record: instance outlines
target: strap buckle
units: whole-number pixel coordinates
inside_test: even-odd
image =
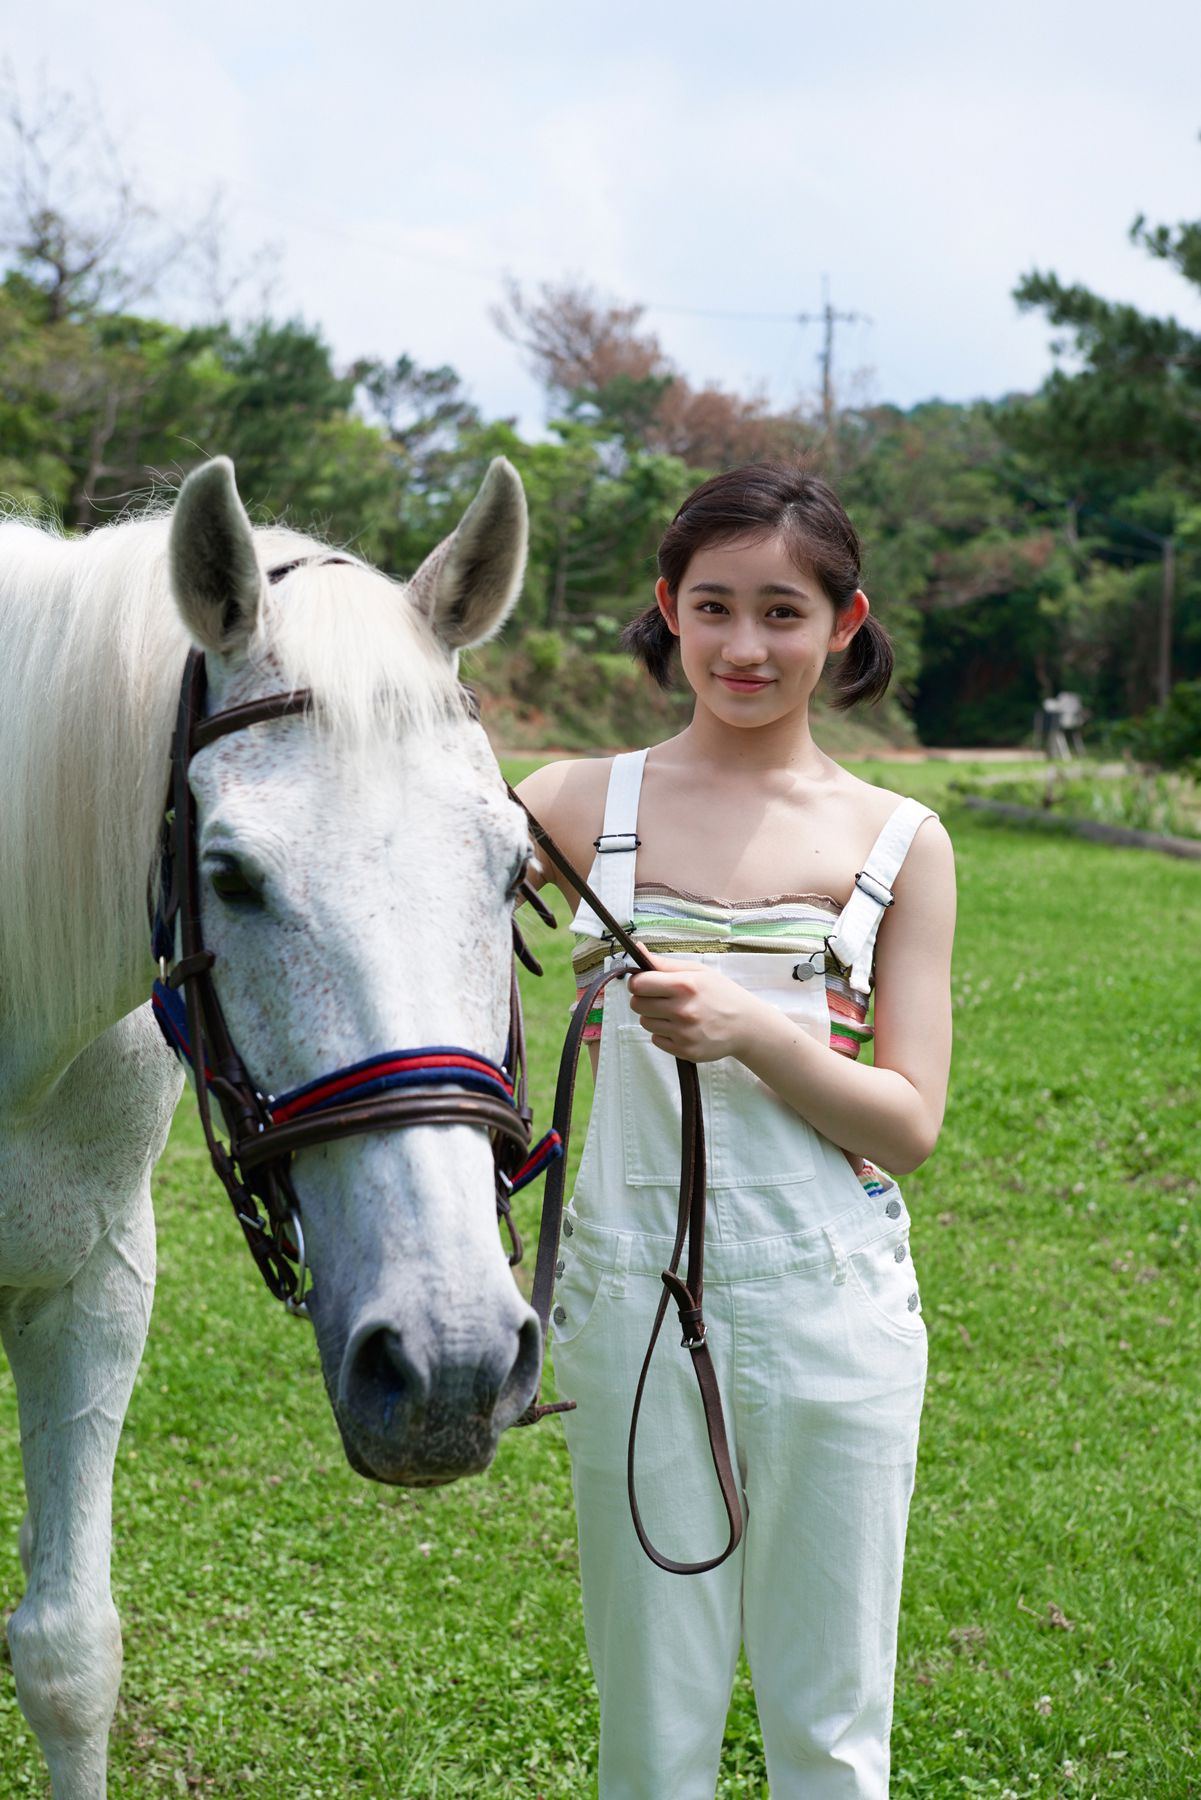
[[[855,886],[877,905],[886,908],[891,907],[895,902],[895,897],[890,888],[873,876],[868,870],[855,874]]]
[[[598,854],[627,853],[635,851],[641,847],[641,839],[633,832],[618,832],[602,833],[594,842],[594,848]]]

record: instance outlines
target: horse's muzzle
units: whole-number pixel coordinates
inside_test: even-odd
[[[541,1362],[541,1333],[535,1314],[524,1308],[526,1315],[511,1332],[493,1330],[485,1342],[473,1344],[459,1339],[449,1345],[427,1340],[419,1330],[407,1333],[378,1320],[363,1319],[348,1336],[334,1397],[334,1410],[351,1466],[367,1477],[395,1485],[438,1485],[481,1471],[492,1461],[501,1432],[519,1416],[536,1392]]]

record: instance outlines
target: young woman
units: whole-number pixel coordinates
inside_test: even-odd
[[[686,500],[661,543],[654,605],[627,629],[626,643],[663,685],[677,656],[696,703],[688,727],[645,753],[545,766],[523,785],[522,797],[623,923],[628,919],[657,966],[604,989],[595,1098],[574,1198],[566,1216],[553,1322],[557,1385],[579,1405],[566,1419],[578,1515],[586,1633],[601,1700],[600,1800],[711,1800],[740,1644],[752,1668],[773,1800],[882,1800],[888,1791],[891,1708],[902,1560],[927,1351],[903,1201],[895,1181],[930,1155],[942,1122],[950,1054],[949,966],[954,914],[952,848],[935,815],[839,768],[811,738],[809,704],[832,652],[836,704],[880,697],[891,673],[891,648],[860,587],[859,541],[837,498],[823,481],[791,469],[755,465],[713,478]],[[725,1564],[700,1576],[665,1574],[644,1556],[630,1520],[625,1487],[629,1410],[675,1227],[679,1163],[679,1093],[673,1056],[698,1064],[710,1160],[704,1309],[747,1521],[741,1546]],[[665,1328],[654,1356],[638,1437],[637,1474],[642,1518],[659,1549],[682,1561],[715,1555],[727,1534],[689,1356]],[[576,970],[582,984],[611,952],[590,909],[578,908]]]

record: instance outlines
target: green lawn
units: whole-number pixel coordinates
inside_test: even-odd
[[[1199,1356],[1197,1109],[1201,1101],[1201,867],[1000,826],[947,805],[961,876],[961,922],[954,983],[958,1044],[947,1129],[932,1163],[906,1182],[931,1343],[931,1373],[907,1567],[894,1738],[894,1796],[937,1800],[963,1794],[1165,1800],[1201,1795]],[[511,1434],[486,1479],[419,1496],[367,1485],[345,1469],[308,1334],[267,1300],[207,1167],[192,1112],[182,1111],[157,1179],[161,1277],[152,1335],[118,1460],[114,1581],[126,1633],[125,1681],[113,1741],[111,1795],[387,1796],[394,1800],[589,1795],[597,1722],[580,1623],[567,1456],[558,1424]],[[549,980],[526,983],[541,1118],[546,1118],[568,995],[563,932],[545,944]],[[20,1597],[16,1533],[22,1510],[12,1382],[0,1374],[0,1607]],[[49,1784],[0,1667],[0,1795],[46,1794]],[[744,1673],[731,1711],[721,1795],[766,1794],[752,1695]],[[873,774],[936,804],[958,769],[929,765]]]

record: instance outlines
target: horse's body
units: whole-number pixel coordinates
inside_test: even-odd
[[[460,527],[404,590],[361,564],[332,567],[322,546],[284,531],[250,532],[226,463],[211,464],[186,483],[173,519],[134,521],[70,542],[14,522],[0,529],[0,1332],[17,1384],[28,1507],[21,1546],[28,1586],[8,1630],[18,1694],[50,1765],[55,1800],[100,1800],[122,1648],[108,1581],[114,1452],[149,1324],[155,1256],[149,1184],[182,1082],[150,1014],[147,880],[155,861],[178,679],[189,646],[206,649],[211,710],[296,687],[313,689],[314,715],[261,724],[211,745],[194,759],[203,919],[224,1010],[246,1064],[274,1093],[392,1047],[454,1042],[501,1062],[508,1020],[510,891],[526,842],[484,738],[460,702],[454,651],[497,630],[516,594],[525,551],[524,503],[513,471],[496,465]],[[329,1393],[351,1462],[376,1479],[428,1484],[482,1468],[537,1384],[538,1324],[515,1290],[497,1235],[488,1137],[469,1125],[419,1126],[304,1149],[294,1167],[314,1288],[310,1307]],[[300,566],[269,589],[263,572],[300,559]]]

